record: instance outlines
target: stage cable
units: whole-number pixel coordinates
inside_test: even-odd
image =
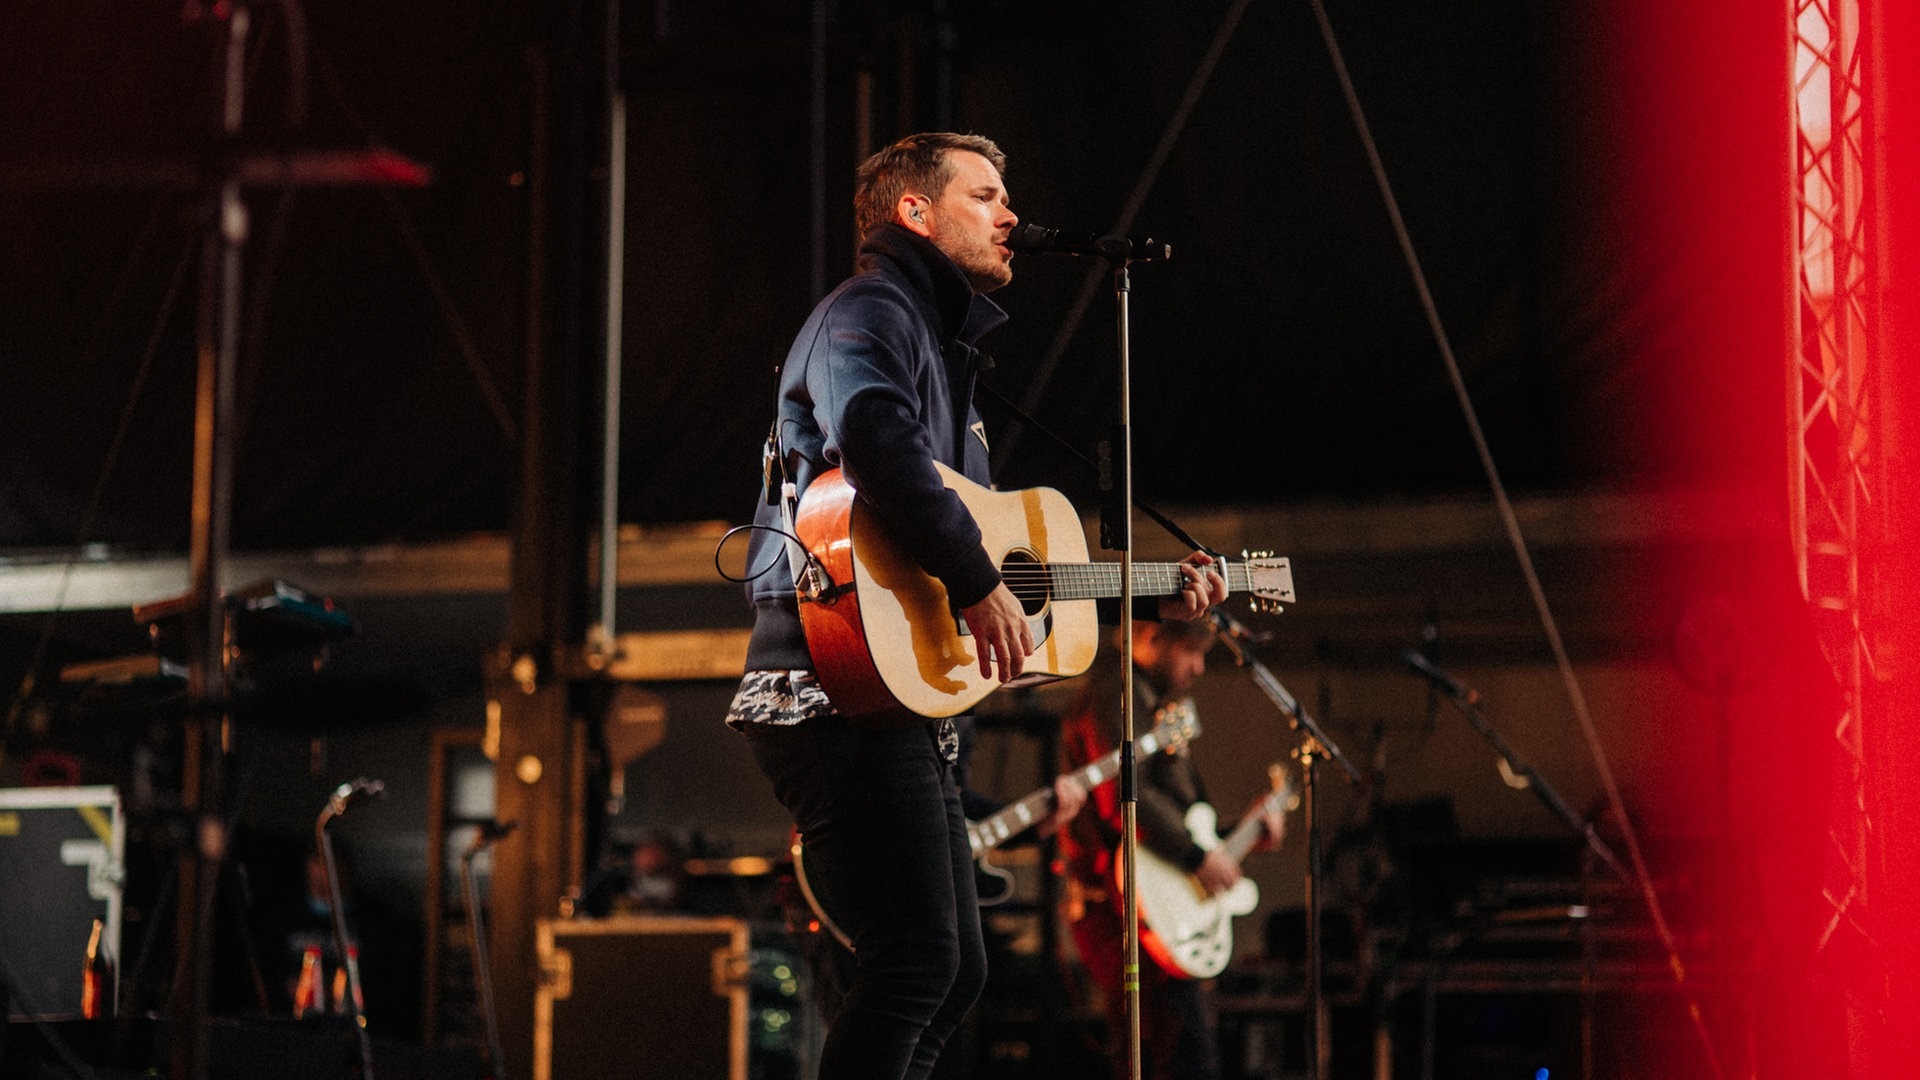
[[[1688,1012],[1715,1078],[1725,1075],[1685,968],[1674,933],[1667,921],[1621,793],[1557,623],[1537,573],[1513,507],[1505,489],[1400,209],[1322,0],[1309,0],[1345,99],[1454,392],[1567,693],[1607,797],[1609,807],[1619,824],[1637,880],[1636,884],[1656,929],[1676,985],[1686,999]]]

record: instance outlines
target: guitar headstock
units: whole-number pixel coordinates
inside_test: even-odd
[[[1166,752],[1170,753],[1177,752],[1200,733],[1200,723],[1190,699],[1182,698],[1162,705],[1154,713],[1156,724],[1148,736],[1155,744],[1148,748],[1150,753]]]
[[[1242,553],[1254,610],[1265,613],[1278,613],[1283,611],[1282,604],[1295,602],[1295,593],[1289,558],[1276,556],[1270,551]]]
[[[1279,761],[1268,765],[1267,771],[1273,797],[1279,805],[1282,813],[1297,809],[1301,800],[1295,785],[1292,771]]]

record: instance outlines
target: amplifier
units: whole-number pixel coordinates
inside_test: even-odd
[[[750,979],[750,926],[743,919],[628,915],[596,919],[538,920],[535,933],[542,978],[535,994],[534,1080],[685,1080],[747,1080]]]
[[[11,990],[10,1017],[77,1017],[81,1012],[86,950],[95,918],[104,923],[100,946],[118,972],[123,872],[123,831],[118,793],[110,786],[0,789],[0,949]],[[109,1014],[116,987],[103,987]]]

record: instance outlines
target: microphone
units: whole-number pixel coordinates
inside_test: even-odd
[[[520,827],[520,820],[511,820],[503,822],[496,819],[490,819],[478,824],[478,835],[489,842],[504,838]]]
[[[1478,704],[1480,697],[1478,693],[1435,665],[1417,650],[1407,650],[1403,655],[1410,667],[1454,698],[1468,705]]]
[[[338,786],[329,796],[316,820],[316,831],[321,834],[325,833],[331,821],[343,815],[352,806],[367,799],[386,794],[383,782],[362,777]]]
[[[476,824],[475,832],[463,857],[463,861],[470,861],[493,844],[517,830],[522,822],[516,820],[501,821],[497,819],[487,819]]]
[[[1052,229],[1029,223],[1014,226],[1006,242],[1010,249],[1019,254],[1057,254],[1098,257],[1117,262],[1167,261],[1172,258],[1171,244],[1149,238],[1135,241],[1124,237]]]
[[[329,801],[329,808],[333,816],[339,816],[352,806],[368,798],[384,795],[385,791],[384,784],[378,780],[370,780],[363,777],[340,785],[332,794]]]

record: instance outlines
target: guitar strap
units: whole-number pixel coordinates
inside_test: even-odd
[[[795,527],[795,517],[798,499],[797,486],[790,473],[780,439],[780,421],[777,415],[770,427],[763,455],[763,488],[767,505],[779,505],[789,568],[797,593],[802,600],[819,600],[830,588],[823,569],[799,541]],[[975,386],[1014,417],[1096,473],[1100,472],[1100,467],[1077,448],[1017,405],[988,382],[976,378]],[[1195,539],[1182,527],[1155,508],[1136,497],[1133,504],[1182,544],[1193,550],[1203,550],[1218,557],[1220,553]],[[991,358],[982,354],[982,368],[991,366]]]
[[[990,384],[982,380],[976,380],[976,386],[1001,407],[1031,430],[1039,434],[1082,463],[1096,475],[1105,473],[1098,463],[1089,458],[1071,443],[1029,414]],[[1197,541],[1179,525],[1153,507],[1136,497],[1134,506],[1162,527],[1180,543],[1192,550],[1204,550],[1218,558],[1221,553]]]
[[[771,426],[763,454],[763,476],[764,496],[768,505],[779,506],[789,569],[798,596],[803,600],[818,600],[825,591],[824,572],[810,552],[804,549],[798,538],[795,523],[797,504],[797,485],[787,467],[787,461],[779,437],[780,420],[777,415]]]

